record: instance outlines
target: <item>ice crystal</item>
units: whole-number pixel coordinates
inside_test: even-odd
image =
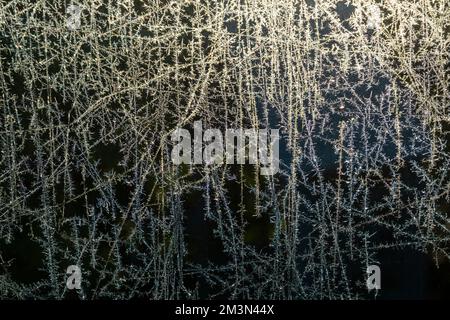
[[[375,297],[365,286],[366,267],[375,264],[384,272],[389,262],[385,254],[407,252],[433,260],[438,267],[449,263],[449,166],[450,2],[446,0],[397,1],[271,0],[235,1],[221,0],[119,0],[53,1],[0,0],[0,298],[18,298],[127,298],[174,299],[185,298],[346,299]],[[170,161],[171,133],[177,128],[191,129],[195,120],[201,120],[205,128],[280,129],[280,172],[273,176],[260,176],[257,165],[175,165]],[[80,290],[68,290],[66,268],[78,265],[83,275]],[[72,24],[74,6],[80,8],[80,24]]]

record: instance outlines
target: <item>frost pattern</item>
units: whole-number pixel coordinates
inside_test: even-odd
[[[87,0],[81,3],[57,0],[0,0],[0,298],[65,298],[78,295],[80,299],[144,297],[154,299],[204,298],[333,299],[372,298],[365,286],[365,268],[378,263],[386,250],[411,250],[431,256],[437,265],[449,262],[449,174],[450,2],[446,0],[397,1],[351,0],[255,0],[113,1]],[[258,166],[174,166],[170,160],[170,133],[176,128],[191,128],[196,119],[211,128],[278,128],[282,136],[280,173],[272,177],[259,175]],[[70,265],[79,265],[84,275],[80,291],[66,290],[66,269]],[[80,29],[68,30],[66,9],[73,4],[82,6]]]

